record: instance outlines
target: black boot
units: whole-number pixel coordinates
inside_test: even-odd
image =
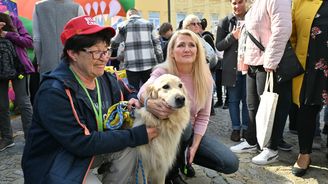
[[[191,164],[187,164],[189,165],[184,165],[184,166],[180,168],[181,173],[188,177],[194,177],[195,175],[195,171]]]
[[[168,180],[165,181],[165,184],[187,184],[182,178],[179,174],[178,176],[172,179]]]

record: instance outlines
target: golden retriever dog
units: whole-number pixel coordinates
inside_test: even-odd
[[[135,116],[136,116],[134,124],[135,126],[143,124],[152,127],[156,127],[160,130],[159,136],[154,139],[148,144],[137,147],[139,159],[141,159],[145,174],[145,177],[149,179],[152,184],[164,184],[166,175],[169,170],[172,166],[175,160],[176,154],[178,150],[180,139],[183,131],[187,126],[190,120],[190,110],[188,98],[185,87],[179,78],[173,75],[165,74],[155,80],[153,83],[146,87],[146,96],[150,99],[159,99],[163,100],[175,110],[168,118],[163,120],[158,118],[152,114],[144,107],[135,111]]]

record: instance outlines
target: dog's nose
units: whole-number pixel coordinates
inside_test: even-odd
[[[175,101],[177,108],[180,108],[184,106],[185,102],[185,97],[180,95],[178,95],[177,97],[176,95]]]

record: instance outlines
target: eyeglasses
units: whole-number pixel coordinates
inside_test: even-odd
[[[112,53],[112,48],[108,47],[106,51],[95,50],[93,51],[83,48],[85,49],[82,49],[83,51],[88,53],[91,54],[93,59],[98,60],[104,57],[110,57]]]
[[[199,22],[195,23],[195,22],[188,24],[190,25],[197,26],[195,25],[201,26],[201,23]]]

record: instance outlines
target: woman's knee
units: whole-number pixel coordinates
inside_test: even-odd
[[[222,170],[222,173],[227,174],[231,174],[236,172],[237,170],[238,172],[239,166],[239,160],[237,156],[233,153],[231,154],[231,158],[225,160],[224,167]]]

